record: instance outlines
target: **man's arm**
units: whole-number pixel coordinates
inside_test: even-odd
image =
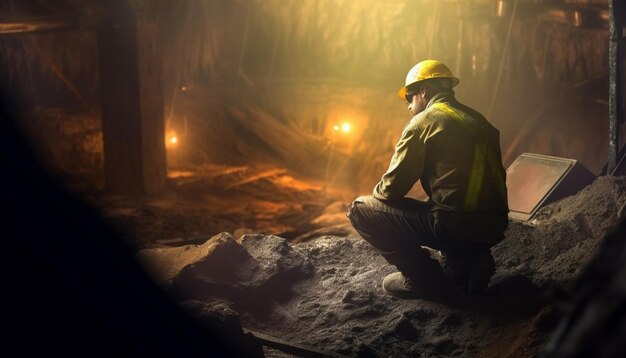
[[[373,196],[378,199],[383,200],[395,199],[404,197],[409,191],[415,183],[422,175],[425,157],[424,143],[415,130],[415,127],[410,127],[405,130],[401,138],[395,147],[395,151],[387,171],[373,190]]]

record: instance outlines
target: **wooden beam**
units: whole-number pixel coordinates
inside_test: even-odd
[[[10,19],[5,19],[0,22],[0,35],[5,36],[9,36],[33,33],[38,33],[61,30],[76,29],[79,23],[75,17],[71,16],[57,16],[53,17],[40,17],[32,18]]]
[[[623,27],[624,9],[623,4],[619,1],[609,0],[609,78],[609,154],[607,168],[607,175],[613,175],[618,163],[618,155],[620,147],[619,128],[621,117],[622,106],[621,101],[621,82],[622,80],[620,68],[621,63],[620,56],[620,45],[622,41],[619,31]]]
[[[164,127],[159,46],[157,42],[158,32],[156,21],[151,12],[144,9],[133,9],[126,0],[109,1],[109,17],[98,30],[98,43],[103,125],[105,186],[108,193],[126,195],[157,195],[164,189],[166,173]]]

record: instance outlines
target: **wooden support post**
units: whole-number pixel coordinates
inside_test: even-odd
[[[619,143],[616,102],[617,96],[617,72],[618,58],[617,53],[619,42],[615,20],[615,14],[612,0],[609,0],[609,145],[607,171],[607,175],[611,175],[616,167],[617,161],[617,155],[619,148]]]
[[[166,174],[163,104],[160,64],[161,60],[157,40],[157,23],[150,9],[133,9],[127,0],[108,1],[109,18],[100,26],[98,33],[98,42],[103,124],[105,188],[110,194],[131,195],[157,195],[164,189]]]

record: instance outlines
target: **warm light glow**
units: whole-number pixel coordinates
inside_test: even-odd
[[[505,9],[504,11],[504,9],[505,5],[503,0],[498,0],[496,6],[496,16],[499,17],[503,17]]]
[[[352,128],[350,123],[346,122],[341,123],[343,124],[335,124],[333,127],[333,131],[336,132],[340,132],[346,133],[350,132]]]
[[[351,155],[356,147],[362,144],[360,140],[365,128],[367,128],[368,117],[366,113],[358,111],[352,108],[339,107],[331,111],[328,115],[328,120],[324,128],[324,138],[329,145],[332,146],[332,150],[336,150],[340,152],[344,155],[346,154]]]
[[[172,148],[177,146],[179,142],[179,140],[176,132],[169,130],[166,134],[166,147],[168,148]]]
[[[574,10],[573,15],[573,26],[576,27],[580,27],[582,24],[582,15],[580,10]]]

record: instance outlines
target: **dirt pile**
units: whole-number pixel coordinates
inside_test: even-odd
[[[511,222],[506,233],[506,239],[492,250],[500,267],[498,273],[515,274],[529,278],[537,285],[563,285],[578,275],[592,256],[601,240],[616,224],[620,218],[620,210],[626,202],[626,177],[599,177],[595,182],[577,194],[542,208],[530,222]]]
[[[288,244],[276,237],[259,235],[249,236],[254,244],[241,246],[259,261],[264,254],[267,262],[280,262],[282,254],[303,257],[313,274],[290,276],[281,283],[282,289],[265,291],[264,305],[241,305],[218,291],[202,290],[204,296],[184,297],[209,301],[220,299],[239,314],[244,327],[282,338],[288,341],[332,352],[360,356],[487,356],[532,356],[544,345],[549,332],[554,329],[557,318],[551,307],[550,292],[566,285],[582,270],[603,238],[620,219],[620,212],[626,202],[626,177],[602,177],[578,194],[544,207],[531,222],[511,222],[504,241],[493,248],[497,271],[486,294],[478,296],[466,296],[461,293],[438,302],[422,300],[399,300],[385,295],[381,288],[382,277],[396,269],[385,261],[363,240],[353,235],[347,237],[325,236],[299,244]],[[184,283],[197,289],[203,282],[196,281]],[[277,271],[285,270],[289,266],[273,265]]]

